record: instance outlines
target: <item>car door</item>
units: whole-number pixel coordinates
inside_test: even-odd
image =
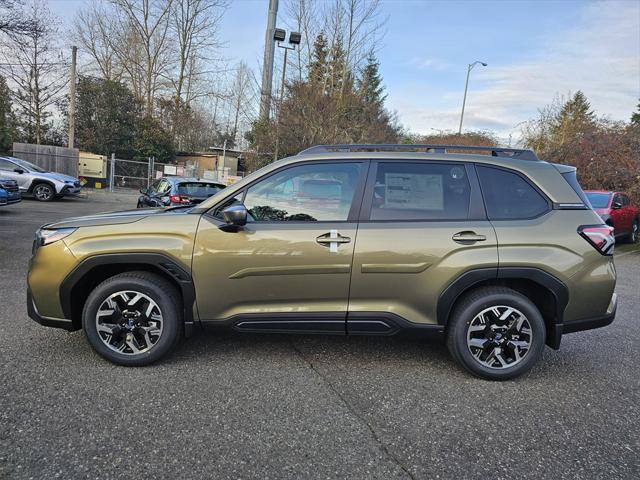
[[[21,190],[25,190],[25,187],[23,186],[25,178],[29,178],[26,175],[17,173],[15,169],[19,167],[11,161],[1,158],[0,159],[0,177],[16,180]]]
[[[497,268],[498,259],[496,237],[494,230],[486,218],[479,186],[473,167],[463,163],[393,160],[384,162],[372,162],[364,196],[354,256],[347,325],[348,333],[384,333],[399,322],[408,321],[416,325],[437,325],[439,320],[437,310],[439,296],[447,286],[470,268]]]
[[[626,195],[621,193],[619,196],[622,207],[620,210],[621,212],[621,219],[622,217],[624,231],[627,233],[631,233],[633,222],[634,220],[635,210],[631,204],[629,197]]]
[[[351,266],[357,226],[357,212],[360,205],[368,161],[331,161],[327,162],[305,162],[284,167],[254,182],[230,199],[225,199],[201,218],[195,242],[192,271],[199,314],[203,322],[231,322],[238,328],[247,330],[308,331],[344,334]],[[249,213],[248,224],[236,232],[225,232],[219,228],[224,224],[222,211],[226,206],[243,201]]]
[[[618,236],[623,235],[630,231],[631,225],[628,221],[624,205],[623,195],[619,193],[614,193],[611,204],[611,216],[613,225],[615,229],[615,235]]]

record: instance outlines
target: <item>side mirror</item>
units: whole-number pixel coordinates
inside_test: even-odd
[[[142,194],[146,195],[148,191],[148,189],[141,188],[140,187],[139,192]]]
[[[232,205],[223,210],[222,214],[226,224],[220,227],[224,231],[234,232],[238,231],[239,227],[245,226],[247,222],[248,212],[245,206],[242,203],[238,204]]]
[[[622,204],[619,202],[613,202],[612,207],[610,208],[614,209],[618,209],[622,208]]]
[[[14,171],[15,172],[19,174],[23,174],[25,171],[23,169],[19,168],[15,168]]]

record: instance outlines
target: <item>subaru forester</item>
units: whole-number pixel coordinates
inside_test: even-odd
[[[232,328],[239,332],[265,332],[348,335],[435,335],[443,338],[456,362],[473,374],[488,379],[510,379],[527,372],[540,357],[545,345],[558,350],[563,334],[609,325],[614,320],[616,305],[613,230],[593,211],[576,179],[576,168],[541,161],[531,150],[431,145],[320,145],[270,164],[195,206],[144,209],[68,219],[43,226],[36,234],[28,277],[28,315],[43,325],[72,330],[82,329],[95,352],[119,365],[142,366],[161,359],[196,328],[211,326]]]

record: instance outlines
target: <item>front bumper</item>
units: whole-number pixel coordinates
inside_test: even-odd
[[[79,195],[81,192],[81,188],[80,186],[72,185],[66,185],[60,190],[59,195]]]
[[[44,316],[39,313],[32,297],[30,287],[27,290],[27,309],[29,317],[41,325],[49,327],[60,328],[69,331],[74,331],[80,328],[75,327],[71,319],[65,319],[49,317]]]

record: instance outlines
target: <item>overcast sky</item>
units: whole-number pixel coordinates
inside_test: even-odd
[[[486,1],[479,0],[459,1],[387,0],[383,2],[383,14],[389,16],[383,46],[379,53],[381,68],[388,95],[387,106],[397,112],[402,123],[412,131],[429,134],[434,129],[457,130],[467,65],[475,60],[487,62],[489,67],[476,67],[471,74],[464,129],[496,131],[503,138],[519,130],[518,124],[534,116],[537,110],[553,100],[554,96],[583,90],[597,113],[615,120],[628,120],[640,97],[640,0],[628,0],[600,2],[582,0]],[[221,36],[226,45],[224,56],[232,62],[244,60],[258,72],[262,55],[268,0],[231,0],[231,5],[223,20]],[[58,14],[70,19],[86,0],[50,0],[51,7]]]

